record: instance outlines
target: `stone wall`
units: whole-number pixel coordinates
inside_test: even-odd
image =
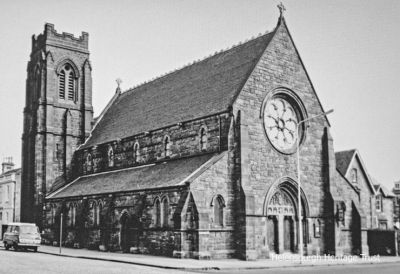
[[[209,167],[196,179],[191,184],[190,189],[198,212],[199,220],[199,258],[229,258],[234,256],[236,251],[236,247],[234,235],[235,229],[234,197],[232,194],[232,176],[230,167],[234,164],[231,153],[225,152],[213,163],[209,163]],[[216,223],[215,219],[214,210],[216,199],[221,199],[223,202],[223,218],[222,225]]]
[[[188,191],[184,188],[128,193],[103,196],[102,195],[86,197],[79,199],[74,198],[56,201],[52,201],[47,204],[44,241],[48,244],[58,244],[60,229],[60,217],[63,212],[63,245],[71,247],[85,247],[90,249],[115,251],[120,250],[127,252],[168,256],[173,256],[174,252],[188,253],[185,246],[180,238],[192,234],[192,230],[197,228],[196,224],[189,224],[197,218],[181,219],[181,215],[187,215],[182,210],[188,196]],[[156,224],[155,199],[168,199],[168,216],[166,224],[162,226]],[[93,209],[94,203],[98,208],[101,204],[99,215],[101,220],[97,223]],[[76,209],[75,223],[72,223],[70,208],[72,204]],[[196,239],[192,238],[191,246],[195,245]],[[122,220],[125,215],[126,221]]]
[[[83,149],[76,152],[74,164],[74,177],[95,173],[152,163],[166,159],[171,159],[196,155],[204,153],[220,151],[227,149],[227,132],[229,128],[229,114],[220,114],[182,123],[169,127],[146,133],[144,133],[121,140],[117,140],[86,149]],[[203,127],[206,131],[207,141],[205,149],[200,149],[200,131]],[[170,139],[170,154],[167,158],[164,152],[164,140],[167,135]],[[113,151],[113,165],[109,165],[109,159],[108,154],[111,148]],[[138,156],[136,160],[134,157],[134,149],[135,143],[139,145]],[[90,154],[93,160],[92,167],[88,166],[87,156]]]
[[[241,152],[240,156],[241,170],[241,186],[244,192],[245,198],[243,205],[246,209],[246,232],[242,235],[247,239],[243,241],[245,246],[242,257],[247,259],[268,256],[263,250],[267,249],[264,212],[267,193],[274,184],[283,177],[297,178],[296,159],[296,154],[291,153],[285,154],[278,152],[270,143],[265,133],[263,126],[262,110],[268,96],[280,88],[292,93],[292,97],[300,102],[300,108],[304,108],[303,118],[313,116],[323,112],[322,108],[289,34],[283,22],[278,28],[273,38],[238,97],[233,107],[233,112],[236,117],[239,111],[241,116],[240,122]],[[325,127],[329,126],[324,116],[310,121],[300,149],[302,187],[309,206],[309,219],[318,218],[323,224],[325,221],[324,210],[327,194],[324,190],[324,185],[322,141]],[[320,240],[310,235],[310,242],[319,246]]]

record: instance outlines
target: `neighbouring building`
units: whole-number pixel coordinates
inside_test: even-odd
[[[301,248],[305,254],[368,254],[367,230],[373,227],[375,190],[358,156],[345,167],[341,166],[341,153],[335,155],[328,119],[322,114],[324,110],[289,31],[281,10],[281,15],[274,30],[124,92],[118,87],[110,102],[97,118],[93,120],[91,76],[87,32],[76,38],[67,33],[57,33],[52,24],[46,24],[44,33],[33,37],[28,72],[24,119],[22,177],[23,219],[37,222],[45,233],[44,238],[49,243],[57,243],[60,231],[60,216],[64,218],[63,241],[65,245],[107,250],[117,250],[178,257],[255,259],[268,257],[274,253],[297,252]],[[300,157],[301,189],[297,180],[297,150]],[[351,173],[353,166],[359,170],[359,181],[353,181]],[[303,232],[303,246],[299,246],[300,226]]]
[[[375,214],[376,218],[375,223],[375,227],[382,230],[393,229],[395,224],[394,219],[395,196],[387,188],[380,184],[374,184],[375,189],[376,193],[375,198]]]
[[[21,202],[20,198],[21,186],[21,168],[14,169],[14,164],[11,157],[8,157],[3,160],[2,165],[2,170],[0,176],[0,239],[1,239],[6,227],[7,227],[8,223],[20,221]]]
[[[395,196],[394,207],[394,221],[396,225],[397,223],[397,229],[400,229],[400,180],[394,183],[394,186],[392,191]]]

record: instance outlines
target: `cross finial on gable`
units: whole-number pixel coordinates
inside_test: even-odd
[[[121,85],[122,81],[119,77],[118,79],[117,77],[116,82],[118,86],[119,89],[120,87],[120,83]]]
[[[279,5],[277,5],[277,6],[280,12],[280,16],[283,17],[283,13],[287,10],[286,9],[282,2],[281,1]]]

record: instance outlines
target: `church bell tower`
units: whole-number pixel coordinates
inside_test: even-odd
[[[21,220],[25,222],[35,222],[41,227],[45,209],[44,202],[46,195],[56,187],[64,184],[68,179],[70,171],[70,166],[74,151],[89,136],[93,119],[91,65],[89,61],[88,40],[88,33],[83,32],[79,39],[68,33],[57,33],[52,24],[45,24],[44,33],[32,37],[32,49],[27,67],[26,94],[26,101],[24,111],[24,123],[22,141],[22,175],[21,198]]]

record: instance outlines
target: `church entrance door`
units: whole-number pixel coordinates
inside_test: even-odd
[[[276,217],[276,216],[273,215],[268,217],[267,222],[268,243],[268,245],[270,250],[276,253],[279,253],[279,248],[278,237],[279,239],[278,230],[279,232],[278,225],[278,221]]]
[[[291,216],[284,216],[284,251],[294,252],[294,228],[293,221]]]
[[[290,252],[295,252],[296,241],[295,236],[295,221],[296,213],[293,201],[289,194],[282,190],[278,190],[271,198],[268,204],[267,211],[267,225],[268,247],[271,252],[279,253]]]

